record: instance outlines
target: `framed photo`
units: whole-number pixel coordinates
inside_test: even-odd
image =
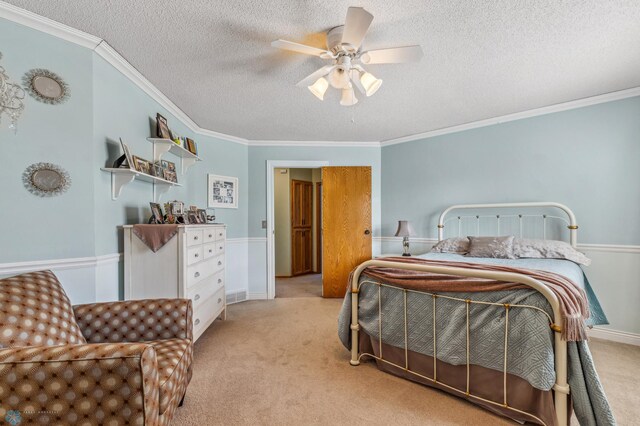
[[[163,169],[163,175],[165,180],[172,182],[177,183],[177,175],[175,171],[171,171],[167,169]]]
[[[200,223],[206,224],[207,222],[207,217],[206,210],[204,209],[198,209],[197,211],[199,222]]]
[[[153,171],[152,168],[152,164],[148,161],[136,156],[133,156],[133,163],[135,167],[135,170],[145,174],[152,175]]]
[[[164,171],[162,167],[160,165],[156,164],[151,166],[153,171],[153,176],[159,177],[164,179]]]
[[[208,197],[208,207],[213,208],[238,208],[238,178],[218,175],[208,174]]]
[[[120,138],[120,141],[126,160],[129,169],[135,169],[135,165],[131,154],[128,147],[122,140],[122,138]]]
[[[168,123],[165,117],[158,113],[157,112],[156,120],[157,124],[156,129],[157,137],[167,139],[173,140],[172,134],[168,126]]]
[[[200,223],[199,220],[197,212],[194,212],[190,210],[187,214],[189,224],[196,224]]]
[[[163,164],[163,167],[172,172],[176,172],[176,167],[175,163],[169,161],[163,160],[162,162],[167,164]]]
[[[179,201],[175,200],[171,202],[169,202],[172,214],[176,215],[180,214],[184,214],[184,203],[183,203]]]
[[[197,156],[197,144],[192,139],[188,138],[185,139],[186,145],[186,147],[185,148],[195,155]]]
[[[155,223],[160,224],[164,223],[164,222],[161,205],[160,204],[151,202],[150,205],[151,210],[153,219]]]

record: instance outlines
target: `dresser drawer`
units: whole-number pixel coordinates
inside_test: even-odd
[[[188,248],[187,251],[187,265],[191,265],[196,263],[199,262],[204,259],[203,246],[193,246],[195,247]]]
[[[192,246],[201,244],[203,241],[203,233],[202,229],[195,229],[191,230],[187,230],[186,233],[187,246],[190,247]]]
[[[208,243],[210,244],[206,244],[203,246],[204,258],[206,259],[210,258],[214,256],[218,253],[217,248],[217,244],[215,243]]]
[[[209,325],[221,312],[224,308],[225,304],[225,291],[224,287],[215,292],[211,297],[206,300],[196,309],[194,309],[193,321],[194,335],[197,336],[203,332],[205,327]]]
[[[218,264],[218,258],[211,258],[213,259],[206,260],[187,267],[187,288],[191,288],[193,286],[197,283],[212,275],[216,272],[222,268]]]
[[[212,242],[216,240],[216,232],[219,230],[216,228],[210,228],[206,229],[203,229],[203,235],[204,241],[205,243]]]
[[[217,291],[223,286],[222,272],[203,280],[188,291],[187,297],[192,300],[194,310],[196,310]]]
[[[219,241],[218,240],[215,244],[215,254],[223,254],[225,251],[225,241],[223,240]]]
[[[215,241],[224,240],[226,236],[226,229],[224,228],[218,228],[214,231],[215,235]]]
[[[212,259],[215,263],[214,267],[216,272],[223,269],[225,266],[225,258],[224,254],[222,254]]]

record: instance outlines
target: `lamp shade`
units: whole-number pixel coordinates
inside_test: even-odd
[[[407,237],[411,236],[415,234],[411,224],[409,221],[404,220],[400,220],[399,222],[398,220],[398,227],[395,236],[403,237]]]
[[[342,90],[342,94],[340,104],[343,106],[351,106],[355,105],[358,101],[358,100],[355,96],[354,91],[352,87],[348,87],[350,88],[344,89]]]
[[[311,92],[312,93],[321,100],[323,100],[324,96],[325,93],[329,85],[327,80],[323,77],[320,77],[313,85],[309,86],[308,87],[308,88]]]
[[[378,79],[368,72],[364,72],[361,77],[360,81],[365,91],[367,97],[372,95],[379,89],[382,84],[382,80]]]

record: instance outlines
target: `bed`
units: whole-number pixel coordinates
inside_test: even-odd
[[[581,425],[602,425],[616,423],[594,367],[584,332],[584,326],[607,324],[606,317],[581,268],[570,260],[517,258],[469,257],[454,253],[429,253],[412,259],[383,258],[366,261],[354,270],[339,318],[339,338],[351,352],[351,365],[358,366],[362,360],[375,360],[381,370],[457,395],[498,414],[518,421],[546,425],[567,425],[574,410]],[[545,240],[566,239],[572,248],[576,248],[578,224],[570,208],[558,203],[511,203],[507,204],[455,205],[443,211],[438,220],[438,241],[445,241],[445,231],[449,236],[514,234],[520,238],[532,236]]]

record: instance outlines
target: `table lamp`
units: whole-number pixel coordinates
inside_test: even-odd
[[[398,223],[398,227],[395,236],[399,236],[403,237],[403,248],[404,252],[403,252],[402,256],[411,256],[409,249],[409,237],[415,234],[413,229],[409,221],[404,220],[400,220]]]

